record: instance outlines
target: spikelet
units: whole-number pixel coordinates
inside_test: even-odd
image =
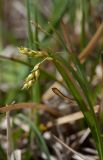
[[[24,89],[28,89],[33,85],[34,81],[35,80],[31,80],[29,81],[24,83],[22,90]]]
[[[40,70],[36,70],[35,73],[35,79],[37,80],[39,78],[40,74]]]
[[[40,72],[39,67],[34,66],[38,69],[34,70],[32,70],[32,71],[27,77],[25,81],[22,89],[30,89],[28,88],[32,87],[33,83],[39,78]],[[38,64],[37,63],[37,65],[38,65]]]
[[[31,72],[27,77],[25,81],[22,89],[29,89],[33,84],[39,77],[40,73],[40,69],[39,69],[41,64],[45,61],[47,60],[51,60],[49,61],[54,60],[50,57],[47,57],[43,59],[40,63],[36,64]]]
[[[32,71],[33,72],[37,71],[39,68],[41,63],[37,63],[39,64],[35,65]]]
[[[25,81],[28,82],[36,77],[35,76],[34,72],[33,71],[31,74],[29,74]]]
[[[43,57],[47,56],[47,52],[45,51],[36,51],[26,48],[22,47],[18,47],[18,50],[20,53],[28,56],[37,58],[38,57]]]
[[[29,74],[25,81],[22,89],[30,89],[28,88],[32,87],[33,83],[35,83],[35,82],[39,77],[40,74],[38,69],[36,72],[32,72],[33,73]],[[36,73],[38,71],[38,74]]]

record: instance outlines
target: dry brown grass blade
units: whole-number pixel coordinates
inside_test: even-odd
[[[3,107],[0,108],[0,112],[3,113],[9,111],[21,109],[40,109],[44,110],[48,112],[54,116],[57,117],[61,115],[57,110],[53,108],[49,108],[49,107],[43,104],[38,104],[38,105],[34,103],[30,102],[31,103],[25,103],[11,104],[7,106]]]
[[[71,42],[71,40],[68,34],[67,35],[68,32],[67,27],[63,21],[62,19],[61,24],[61,26],[64,38],[64,39],[66,43],[67,48],[70,53],[73,53],[74,52],[74,48]]]
[[[78,112],[71,114],[61,117],[57,119],[52,122],[53,121],[48,122],[47,125],[48,128],[52,127],[56,125],[62,125],[68,123],[69,123],[82,119],[84,117],[82,113],[83,112]],[[97,113],[99,109],[99,105],[96,105],[94,108],[95,113]]]
[[[86,47],[87,48],[84,48],[82,52],[79,54],[79,58],[82,64],[90,54],[92,54],[93,49],[95,48],[98,43],[100,39],[103,35],[103,22],[102,22],[99,27],[95,34],[94,35],[91,40]],[[63,21],[61,22],[61,26],[63,33],[63,34],[67,47],[71,54],[73,52],[74,50],[74,49],[71,42],[69,37],[67,36],[67,32],[68,33],[65,25]]]
[[[84,62],[87,57],[91,54],[94,48],[95,48],[101,37],[102,35],[103,37],[103,21],[94,35],[89,43],[84,50],[80,53],[79,58],[82,63]]]
[[[62,98],[62,99],[70,101],[74,101],[74,99],[70,97],[68,97],[61,92],[60,90],[55,87],[53,87],[52,90],[55,94]]]

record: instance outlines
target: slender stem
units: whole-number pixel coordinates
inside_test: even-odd
[[[68,32],[66,24],[63,22],[63,19],[61,22],[61,28],[63,33],[64,39],[66,43],[67,48],[69,52],[69,53],[73,53],[74,52],[74,48],[71,42],[71,40],[69,36],[70,35],[67,35]]]
[[[4,59],[12,61],[17,62],[30,67],[32,67],[34,66],[26,62],[20,60],[13,57],[9,57],[1,55],[0,54],[0,59]]]
[[[44,110],[48,112],[52,115],[56,117],[60,116],[61,115],[56,109],[50,108],[47,106],[43,104],[36,104],[32,102],[30,103],[25,103],[11,104],[7,106],[1,107],[0,108],[0,113],[2,113],[14,110],[23,109],[27,109],[25,108],[30,109],[40,109]]]
[[[20,60],[13,57],[9,57],[1,55],[0,54],[0,59],[8,60],[11,61],[16,62],[29,67],[33,67],[35,66],[31,64]],[[49,77],[55,81],[56,81],[61,84],[62,84],[62,81],[58,80],[56,77],[49,73],[44,70],[45,69],[40,68],[40,69],[43,73],[47,75],[47,77]]]
[[[80,53],[79,58],[81,62],[84,62],[87,57],[91,54],[93,50],[96,46],[98,42],[101,37],[102,35],[103,37],[103,22],[102,22],[97,31],[94,35],[89,43],[84,50]]]
[[[10,111],[6,112],[7,126],[7,140],[8,144],[7,151],[7,159],[10,160],[11,160],[11,155],[13,150],[13,146],[11,136],[12,138],[11,134],[11,130],[10,121],[10,112],[8,112]]]

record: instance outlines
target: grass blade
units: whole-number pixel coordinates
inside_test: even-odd
[[[19,114],[17,117],[23,121],[24,121],[24,123],[28,124],[33,131],[34,135],[37,137],[38,141],[38,143],[41,149],[46,155],[48,160],[50,160],[50,155],[46,144],[39,130],[35,124],[36,123],[34,123],[27,118],[28,117],[22,114]]]
[[[80,108],[83,113],[86,120],[88,124],[88,125],[90,128],[95,141],[99,156],[101,160],[103,159],[103,146],[101,136],[100,130],[95,116],[93,108],[92,103],[89,98],[89,95],[87,99],[86,97],[84,98],[84,97],[81,93],[85,94],[84,93],[85,91],[84,89],[86,88],[82,88],[83,90],[83,92],[81,92],[81,88],[78,88],[78,84],[76,83],[76,80],[78,80],[78,82],[79,83],[80,83],[79,80],[81,80],[79,76],[79,79],[74,80],[74,76],[73,78],[75,71],[74,73],[71,69],[72,75],[66,67],[64,63],[63,65],[63,60],[62,62],[58,60],[57,61],[57,56],[56,59],[54,58],[55,59],[54,62],[56,66],[56,67],[62,76],[64,80],[67,85],[68,88],[74,97]],[[82,81],[80,82],[83,82],[83,78]],[[86,102],[85,99],[85,98],[86,98]],[[87,105],[89,104],[90,106]],[[86,103],[87,102],[89,103]]]
[[[34,42],[33,35],[31,25],[30,20],[31,22],[31,12],[30,14],[31,6],[31,0],[26,0],[27,8],[27,15],[28,21],[27,19],[28,25],[28,40],[29,46],[32,50],[33,48],[33,40]]]
[[[67,8],[68,4],[68,0],[62,0],[64,1],[56,0],[54,4],[54,9],[52,13],[51,18],[49,20],[54,28],[57,27],[61,19],[61,18],[65,12],[65,11]],[[48,33],[52,33],[51,25],[46,27],[48,28],[46,29]],[[47,35],[44,37],[46,38],[49,36]]]

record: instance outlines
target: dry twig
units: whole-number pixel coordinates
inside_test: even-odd
[[[58,117],[58,116],[62,115],[57,111],[55,110],[57,109],[50,108],[47,106],[42,104],[38,104],[36,105],[35,103],[29,102],[31,103],[25,103],[11,104],[7,106],[3,107],[0,108],[0,112],[3,113],[9,111],[21,109],[40,109],[44,110],[48,112],[54,116]]]
[[[78,158],[79,156],[82,160],[86,160],[86,158],[81,154],[76,151],[70,147],[68,146],[58,138],[54,135],[53,134],[53,138],[56,140],[66,148],[73,153],[77,155],[78,155]]]

